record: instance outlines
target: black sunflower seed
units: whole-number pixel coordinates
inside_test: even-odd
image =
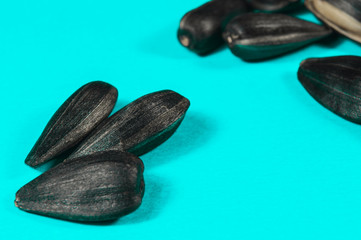
[[[103,120],[110,114],[115,104],[118,94],[116,88],[104,82],[98,81],[91,82],[83,86],[70,96],[55,113],[50,120],[32,149],[25,160],[25,163],[32,167],[36,167],[60,155],[78,144],[82,140]]]
[[[172,135],[181,123],[190,104],[188,99],[173,91],[169,90],[165,90],[146,95],[129,104],[101,123],[80,145],[66,160],[100,151],[111,149],[115,149],[123,151],[128,151],[139,156],[151,150],[165,141]]]
[[[316,58],[305,59],[301,64],[298,71],[298,79],[311,96],[322,105],[334,113],[350,121],[361,124],[361,57],[353,56],[337,56],[339,57]]]
[[[74,159],[74,161],[61,163],[38,177],[21,188],[16,194],[15,205],[21,209],[33,213],[63,219],[77,221],[105,221],[118,218],[135,210],[140,206],[144,192],[143,169],[143,164],[141,160],[132,154],[115,151],[106,151]]]
[[[294,50],[325,37],[332,33],[332,32],[329,28],[282,14],[252,13],[248,13],[234,18],[228,23],[224,32],[223,36],[234,55],[235,55],[247,61],[252,61],[265,59],[277,56]]]
[[[178,38],[181,44],[199,55],[205,55],[213,51],[223,44],[222,35],[222,29],[231,18],[237,15],[248,11],[249,9],[245,0],[213,0],[185,14],[182,19],[178,31]]]

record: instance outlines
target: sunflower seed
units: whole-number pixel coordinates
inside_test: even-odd
[[[265,12],[283,12],[295,9],[299,6],[301,6],[300,1],[301,0],[249,0],[250,5],[256,10],[257,10]]]
[[[344,35],[349,38],[361,43],[361,4],[360,0],[306,0],[305,3],[306,7],[325,23],[338,32]]]
[[[140,206],[144,192],[143,169],[144,169],[142,161],[132,154],[115,151],[106,151],[74,159],[74,161],[61,163],[38,177],[21,188],[16,194],[15,205],[21,209],[33,213],[63,219],[77,221],[103,221],[115,219],[133,211]]]
[[[200,55],[205,55],[215,50],[223,44],[222,35],[222,29],[231,18],[237,15],[248,11],[248,7],[245,0],[213,0],[191,11],[184,15],[180,23],[180,26],[178,32],[178,39],[183,46]]]
[[[301,64],[298,71],[298,79],[311,96],[322,105],[334,113],[350,121],[361,124],[361,57],[353,56],[337,56],[339,57],[316,58],[305,59]]]
[[[110,114],[115,104],[118,94],[116,88],[104,82],[98,81],[91,82],[83,86],[70,96],[55,113],[50,120],[32,149],[25,160],[25,163],[32,167],[36,167],[60,155],[78,144],[82,140],[103,120]]]
[[[151,150],[165,141],[172,135],[181,123],[190,104],[188,100],[174,91],[169,90],[165,90],[146,95],[129,104],[101,123],[81,144],[65,161],[69,161],[72,158],[110,149],[115,149],[123,151],[128,151],[139,156]]]
[[[249,13],[236,17],[230,21],[226,27],[223,36],[231,50],[235,55],[247,61],[259,60],[273,57],[292,51],[325,37],[332,33],[332,32],[329,28],[289,16],[281,14],[253,13]]]

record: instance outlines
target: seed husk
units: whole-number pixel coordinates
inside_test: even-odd
[[[361,43],[361,1],[357,0],[306,0],[305,3],[306,7],[320,19],[332,28],[338,32],[349,38]]]
[[[233,54],[247,61],[256,61],[273,57],[284,54],[302,47],[313,42],[321,39],[331,34],[332,30],[324,26],[322,26],[306,21],[282,14],[254,13],[249,13],[243,15],[237,16],[228,23],[224,32],[223,36],[227,43]]]
[[[180,42],[183,46],[200,55],[205,55],[210,53],[220,47],[224,42],[222,39],[222,30],[228,21],[235,16],[248,11],[249,9],[245,0],[214,0],[208,2],[197,8],[185,14],[181,20],[177,35]]]
[[[322,105],[334,113],[354,123],[361,124],[361,57],[355,56],[336,56],[338,57],[314,58],[306,59],[301,64],[298,71],[298,79],[311,96]]]
[[[118,218],[135,210],[140,206],[144,194],[143,163],[139,158],[131,154],[117,151],[106,151],[78,158],[70,162],[63,162],[41,175],[24,186],[16,193],[15,205],[22,210],[51,217],[74,221],[93,222],[112,220]]]
[[[103,120],[108,117],[114,106],[118,95],[117,89],[111,85],[107,83],[99,81],[94,81],[85,85],[80,88],[67,99],[55,113],[47,124],[41,135],[30,152],[24,162],[29,166],[36,167],[57,157],[77,145],[82,140]]]
[[[249,0],[250,5],[252,6],[254,10],[258,10],[264,12],[284,12],[289,11],[295,9],[300,6],[301,6],[300,1],[301,0]]]
[[[169,90],[165,90],[146,95],[129,104],[101,123],[80,145],[65,161],[68,161],[73,158],[93,153],[99,151],[103,151],[111,149],[115,149],[123,151],[127,151],[139,156],[151,150],[165,141],[174,133],[182,121],[190,104],[188,99],[173,91]]]

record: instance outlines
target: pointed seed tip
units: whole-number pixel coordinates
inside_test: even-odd
[[[39,162],[33,159],[35,158],[32,157],[27,157],[25,160],[25,164],[29,166],[34,168],[38,166],[39,164]]]
[[[32,162],[30,158],[31,157],[26,157],[25,162],[26,165],[31,166],[32,166],[32,163],[30,162]]]

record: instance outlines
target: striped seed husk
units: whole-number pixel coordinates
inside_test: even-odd
[[[233,54],[247,61],[257,61],[281,55],[293,51],[306,45],[321,39],[331,34],[332,30],[325,26],[318,25],[311,22],[306,21],[282,14],[256,13],[250,13],[238,16],[237,16],[228,23],[224,32],[223,36]]]
[[[101,123],[79,146],[65,161],[69,161],[74,158],[100,151],[115,149],[123,151],[127,151],[139,156],[150,151],[168,139],[176,130],[182,121],[190,104],[189,100],[174,91],[168,90],[164,90],[145,95],[129,104]]]
[[[357,124],[361,124],[361,57],[355,56],[336,56],[338,57],[315,58],[310,58],[303,61],[300,65],[298,72],[298,79],[311,96],[323,106],[341,117]]]
[[[35,144],[25,160],[26,164],[33,167],[36,167],[57,157],[77,145],[82,140],[102,121],[108,117],[114,107],[118,94],[117,89],[111,85],[107,83],[99,81],[94,81],[85,85],[80,88],[67,99],[55,113],[47,124],[41,135]]]
[[[131,154],[117,151],[105,151],[78,158],[70,162],[63,162],[41,175],[22,187],[16,194],[15,205],[22,210],[40,215],[73,221],[92,222],[106,221],[116,219],[135,210],[140,206],[144,192],[144,186],[143,173],[144,167],[142,161],[137,157]]]

